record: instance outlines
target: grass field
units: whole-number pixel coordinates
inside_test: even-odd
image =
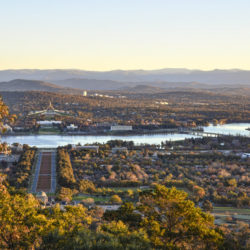
[[[73,201],[81,201],[88,198],[93,198],[95,202],[108,202],[110,200],[110,196],[95,196],[87,195],[81,194],[83,195],[78,195],[73,197]]]
[[[229,207],[214,207],[213,212],[216,213],[232,213],[230,214],[234,213],[241,214],[250,215],[250,209],[239,208]]]
[[[40,128],[38,134],[51,134],[51,133],[55,134],[59,134],[61,132],[56,128]]]
[[[140,189],[140,187],[109,187],[109,189],[113,190],[115,192],[122,191],[123,192],[128,190],[137,191],[138,189],[141,190],[147,190],[145,189]]]
[[[225,224],[232,223],[232,219],[236,224],[236,221],[241,221],[247,223],[249,223],[250,219],[250,209],[239,208],[229,207],[214,207],[212,213],[215,217],[216,218],[215,223],[221,225],[221,224]]]

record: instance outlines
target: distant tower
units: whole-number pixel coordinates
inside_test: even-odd
[[[87,96],[87,91],[83,91],[83,96]]]

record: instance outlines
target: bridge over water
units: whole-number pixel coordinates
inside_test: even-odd
[[[217,133],[211,132],[207,132],[200,130],[184,130],[180,132],[180,133],[184,134],[188,134],[197,136],[206,137],[223,137],[227,136],[236,137],[250,137],[248,136],[239,135],[227,134]]]

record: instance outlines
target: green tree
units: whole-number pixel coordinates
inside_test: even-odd
[[[213,210],[213,206],[211,202],[209,200],[205,200],[202,205],[202,209],[207,212],[211,212]]]
[[[57,198],[60,200],[68,202],[72,200],[72,197],[73,193],[71,189],[70,188],[60,187],[59,192],[57,194]]]
[[[226,182],[228,186],[237,187],[237,182],[235,178],[231,178],[233,179],[228,179]]]
[[[111,221],[122,221],[131,228],[133,229],[136,228],[138,229],[142,220],[141,215],[135,212],[136,209],[133,204],[134,203],[129,202],[126,202],[125,204],[124,202],[118,210],[109,210],[105,211],[103,218],[104,220]]]
[[[117,195],[112,195],[110,199],[110,202],[113,203],[118,204],[122,203],[122,199]]]
[[[46,230],[48,222],[45,216],[39,213],[39,202],[31,195],[27,195],[23,196],[18,194],[14,195],[10,195],[5,186],[0,184],[0,249],[32,249],[39,245],[40,240],[42,235]]]
[[[188,244],[190,248],[199,246],[203,248],[216,246],[222,239],[222,237],[215,229],[213,216],[202,212],[200,208],[196,208],[193,202],[187,199],[187,195],[184,191],[179,191],[174,188],[169,189],[161,185],[156,185],[154,190],[143,192],[140,196],[140,204],[137,209],[142,213],[142,219],[143,217],[142,226],[147,232],[153,245],[157,247],[159,246],[176,247],[185,248]]]
[[[88,180],[80,180],[79,185],[79,191],[82,193],[92,193],[96,191],[96,190],[95,186],[93,182]]]

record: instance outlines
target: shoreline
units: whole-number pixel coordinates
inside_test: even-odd
[[[125,131],[117,132],[119,131],[113,132],[109,131],[105,132],[95,131],[97,132],[81,132],[77,131],[73,132],[62,132],[54,133],[56,132],[41,133],[37,133],[19,132],[15,132],[1,135],[1,137],[20,136],[36,136],[49,135],[68,136],[132,136],[141,135],[160,134],[170,134],[183,133],[178,129],[160,129],[158,130],[153,130],[147,131],[149,130],[137,131],[138,130],[132,131],[128,131],[130,132]]]

